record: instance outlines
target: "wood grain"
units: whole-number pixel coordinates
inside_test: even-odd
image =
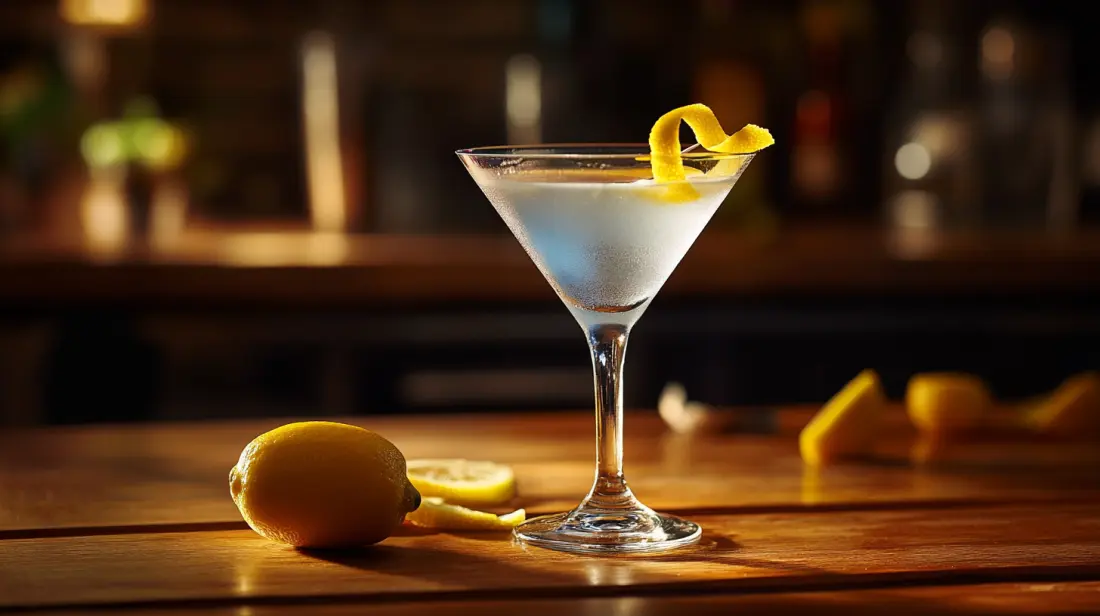
[[[4,541],[0,564],[0,607],[19,608],[73,604],[153,604],[164,601],[204,602],[211,605],[249,598],[267,601],[304,596],[364,600],[557,598],[566,590],[574,597],[666,592],[733,592],[859,588],[895,583],[1032,582],[1100,577],[1100,517],[1095,505],[981,507],[943,511],[870,511],[696,516],[707,532],[699,548],[648,558],[590,558],[516,546],[505,536],[436,534],[401,536],[357,553],[303,553],[270,542],[249,531],[231,531],[118,535]]]
[[[398,604],[378,604],[366,606],[362,603],[327,604],[313,603],[281,605],[259,604],[225,607],[180,607],[127,610],[127,616],[290,616],[356,616],[367,613],[377,616],[410,616],[424,614],[444,614],[458,616],[511,616],[519,613],[528,616],[610,616],[614,615],[659,616],[750,614],[754,616],[775,616],[795,614],[812,614],[816,616],[957,616],[995,615],[1014,616],[1075,614],[1080,615],[1100,615],[1100,582],[1037,583],[993,584],[788,593],[775,593],[680,597],[660,596],[574,599],[524,600],[421,601]],[[40,616],[65,616],[88,612],[62,610],[41,612]]]
[[[875,459],[812,472],[802,467],[793,435],[720,434],[681,436],[668,433],[654,413],[628,412],[626,453],[628,477],[639,496],[656,509],[679,511],[733,509],[741,511],[782,510],[805,508],[928,506],[956,503],[1091,498],[1100,494],[1100,479],[1094,471],[1100,460],[1100,448],[1088,443],[1028,442],[977,442],[947,448],[936,467],[914,468],[905,458],[914,436],[902,432],[885,442]],[[20,537],[53,529],[73,529],[68,534],[94,531],[98,527],[240,523],[240,517],[228,496],[227,473],[252,437],[291,419],[238,422],[213,422],[11,431],[0,434],[0,538]],[[587,412],[554,414],[348,419],[376,430],[393,440],[408,457],[466,457],[510,463],[516,469],[521,497],[513,504],[544,514],[573,507],[590,486],[593,469],[594,428]]]

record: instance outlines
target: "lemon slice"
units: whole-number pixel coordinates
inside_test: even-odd
[[[907,413],[915,426],[924,432],[944,434],[962,432],[976,428],[984,422],[993,404],[992,396],[984,382],[976,376],[958,373],[925,373],[914,375],[909,381],[906,394]]]
[[[1055,391],[1033,406],[1026,416],[1026,424],[1039,432],[1054,433],[1094,432],[1100,427],[1100,372],[1084,372],[1066,379]]]
[[[701,104],[691,104],[670,111],[661,116],[652,127],[649,138],[652,171],[654,179],[659,183],[674,183],[669,189],[669,200],[690,200],[698,197],[695,189],[685,182],[687,175],[683,162],[679,134],[681,121],[687,123],[694,133],[699,144],[709,151],[723,153],[746,154],[755,153],[775,143],[768,129],[749,124],[732,135],[726,134],[711,109]]]
[[[461,459],[422,459],[408,461],[407,472],[410,481],[424,497],[439,497],[450,503],[475,507],[500,505],[509,502],[515,495],[515,483],[514,472],[509,466],[485,461],[472,461]]]
[[[406,521],[416,526],[440,530],[508,530],[524,522],[526,518],[525,509],[519,509],[507,514],[497,515],[446,503],[439,497],[424,498],[419,508],[405,516]]]
[[[885,406],[885,397],[879,377],[873,370],[864,370],[829,400],[800,433],[800,452],[805,463],[814,466],[823,465],[847,456],[868,452],[881,413]]]

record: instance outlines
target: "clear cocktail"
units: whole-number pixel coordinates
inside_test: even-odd
[[[697,126],[693,119],[707,121],[705,108],[689,105],[659,119],[649,146],[595,145],[474,148],[457,153],[494,207],[585,331],[591,348],[596,394],[597,434],[597,466],[595,484],[580,505],[571,512],[532,519],[515,529],[517,539],[534,545],[577,552],[643,552],[669,549],[697,541],[701,531],[695,523],[653,512],[634,497],[622,472],[622,364],[629,331],[698,236],[753,157],[754,150],[767,145],[756,131],[746,143],[744,131],[727,138],[714,120],[712,125]],[[705,146],[718,151],[680,155],[676,134],[681,116],[688,120]],[[737,151],[745,143],[759,147]]]

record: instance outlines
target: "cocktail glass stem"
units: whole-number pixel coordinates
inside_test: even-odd
[[[591,352],[594,374],[597,452],[596,456],[597,466],[595,480],[591,490],[579,508],[594,508],[604,510],[635,508],[639,505],[627,485],[623,472],[623,410],[622,379],[624,358],[629,334],[629,326],[618,324],[606,324],[591,327],[588,331],[588,340]]]
[[[578,318],[587,333],[593,363],[597,444],[595,480],[590,491],[577,508],[566,513],[536,518],[519,526],[515,533],[517,539],[529,544],[566,551],[585,552],[650,552],[670,549],[697,541],[701,531],[697,525],[681,519],[656,513],[638,501],[627,484],[623,471],[623,367],[630,326],[622,323],[586,325],[584,319]]]

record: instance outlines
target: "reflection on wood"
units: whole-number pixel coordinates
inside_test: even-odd
[[[685,597],[672,596],[531,600],[490,600],[417,601],[395,605],[354,603],[281,605],[254,604],[243,607],[148,608],[125,612],[132,616],[301,616],[358,616],[368,611],[372,616],[411,616],[429,613],[463,616],[559,616],[563,615],[600,616],[627,614],[642,616],[727,616],[731,614],[750,614],[754,616],[788,616],[794,614],[812,614],[816,616],[937,616],[1000,614],[1005,616],[1075,614],[1100,614],[1100,582],[1040,582],[813,592],[793,593],[789,592]],[[75,612],[50,610],[38,613],[44,616],[64,616]]]
[[[701,545],[674,554],[618,559],[583,557],[517,546],[504,535],[416,534],[391,538],[381,545],[351,553],[304,553],[271,543],[250,531],[199,532],[4,540],[0,572],[0,607],[25,607],[80,603],[111,603],[190,600],[223,601],[237,598],[294,596],[306,589],[314,596],[413,598],[433,595],[521,599],[554,598],[567,588],[575,597],[620,592],[758,591],[768,589],[855,588],[894,582],[1005,581],[1038,581],[1057,576],[1100,576],[1100,523],[1093,503],[1073,507],[1012,506],[941,511],[850,511],[746,515],[714,514],[693,516],[705,529]]]
[[[1091,444],[1051,441],[983,442],[947,447],[935,466],[915,468],[907,460],[915,437],[892,423],[895,436],[885,440],[873,460],[812,472],[803,468],[793,432],[770,436],[741,434],[677,435],[667,431],[654,413],[629,412],[625,430],[627,472],[633,489],[651,507],[689,512],[734,509],[744,512],[811,509],[923,507],[1013,501],[1059,501],[1100,496],[1100,479],[1093,470],[1100,461],[1100,449]],[[151,525],[240,523],[240,517],[228,496],[227,473],[244,446],[255,436],[291,419],[100,428],[10,431],[0,437],[0,538],[57,534],[77,534]],[[394,441],[408,458],[449,457],[487,459],[514,465],[521,494],[514,504],[541,514],[572,508],[591,485],[593,465],[592,420],[588,413],[348,419],[377,431]],[[809,415],[806,408],[780,412],[783,426]]]

